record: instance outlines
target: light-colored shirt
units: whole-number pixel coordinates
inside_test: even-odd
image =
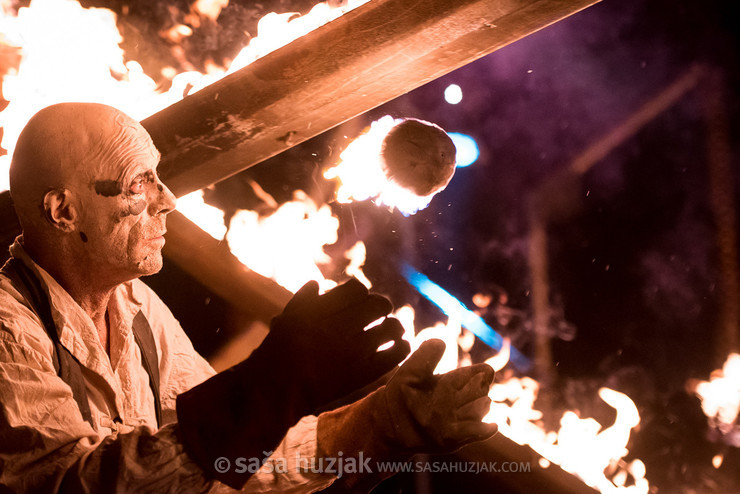
[[[101,344],[92,320],[61,286],[24,251],[19,237],[11,247],[11,255],[32,269],[48,294],[52,314],[61,342],[80,363],[90,406],[92,425],[83,418],[69,386],[58,376],[53,363],[53,345],[39,318],[5,276],[0,276],[0,484],[18,492],[55,492],[64,480],[92,492],[210,492],[232,491],[227,486],[208,479],[202,470],[187,455],[179,438],[175,407],[176,396],[216,374],[210,365],[197,353],[175,317],[154,292],[138,279],[118,285],[108,304],[110,358]],[[313,492],[329,485],[335,477],[290,469],[279,473],[262,470],[251,476],[243,492]],[[141,310],[151,326],[158,354],[163,427],[157,430],[154,398],[132,330],[133,318]],[[272,456],[283,458],[310,458],[316,455],[316,417],[310,415],[291,428]]]

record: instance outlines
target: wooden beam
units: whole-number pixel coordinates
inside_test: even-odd
[[[729,102],[727,87],[721,72],[715,70],[710,73],[702,94],[707,128],[706,142],[709,185],[709,200],[716,227],[716,250],[718,269],[718,312],[717,333],[715,339],[715,364],[720,368],[730,353],[740,351],[740,268],[738,264],[738,249],[737,220],[733,173],[732,140],[730,130],[730,120],[727,109]]]
[[[570,170],[578,174],[584,174],[596,164],[600,162],[613,150],[635,135],[646,125],[673,106],[699,85],[706,76],[707,68],[700,64],[694,64],[671,83],[660,91],[623,121],[586,148],[573,159],[569,166]]]
[[[477,59],[599,1],[589,0],[373,0],[277,50],[143,121],[163,156],[160,172],[165,182],[178,197],[217,182]]]
[[[500,468],[503,463],[515,463],[522,468],[525,464],[529,469],[516,472],[502,473],[489,473],[498,484],[507,486],[507,492],[514,492],[524,494],[532,493],[555,494],[594,494],[598,492],[587,485],[577,477],[565,471],[560,467],[547,461],[544,468],[542,464],[543,457],[529,446],[516,443],[499,432],[490,439],[483,442],[474,443],[460,450],[456,455],[467,461],[491,463],[495,461]]]
[[[202,284],[235,307],[259,320],[267,322],[280,312],[293,294],[270,279],[262,276],[246,268],[230,251],[226,243],[216,240],[178,212],[174,211],[168,215],[166,241],[163,251],[167,258]]]

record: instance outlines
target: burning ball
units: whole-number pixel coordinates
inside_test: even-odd
[[[409,118],[393,127],[383,140],[381,151],[381,167],[387,178],[400,186],[413,192],[419,196],[429,196],[445,188],[454,174],[456,158],[456,148],[451,138],[438,125],[420,120]]]

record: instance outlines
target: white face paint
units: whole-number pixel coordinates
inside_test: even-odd
[[[162,268],[162,257],[161,250],[164,245],[165,217],[175,206],[175,197],[158,178],[156,169],[159,161],[159,154],[145,130],[135,121],[121,117],[116,123],[116,131],[90,158],[88,169],[90,173],[79,186],[80,206],[81,213],[78,228],[82,251],[96,274],[113,283],[124,281],[144,275],[154,274]]]

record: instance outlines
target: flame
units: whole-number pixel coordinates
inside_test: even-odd
[[[441,339],[445,344],[446,348],[444,353],[434,372],[436,374],[444,373],[453,370],[458,367],[458,347],[457,342],[462,330],[459,320],[450,318],[446,324],[440,322],[431,327],[425,328],[418,332],[416,331],[414,323],[415,312],[413,308],[407,304],[396,310],[393,315],[401,322],[404,329],[403,339],[409,342],[411,349],[411,353],[417,350],[422,343],[430,339]]]
[[[504,338],[502,346],[499,352],[495,355],[484,362],[489,365],[497,372],[501,370],[505,367],[508,362],[510,357],[511,344],[509,338]]]
[[[740,354],[732,353],[728,357],[722,368],[712,373],[709,381],[700,381],[694,385],[694,392],[701,398],[702,409],[712,425],[718,429],[731,440],[740,444],[740,428],[735,425],[740,409]],[[732,440],[735,435],[736,439]]]
[[[154,82],[146,77],[135,62],[124,64],[122,50],[117,44],[122,40],[115,24],[115,15],[107,9],[84,9],[76,2],[68,0],[34,0],[29,7],[20,8],[16,17],[4,8],[0,28],[6,42],[20,50],[21,58],[17,69],[12,70],[3,77],[2,95],[11,102],[0,114],[0,125],[3,129],[2,145],[10,154],[1,158],[2,189],[7,189],[7,172],[14,145],[22,128],[31,116],[46,105],[66,101],[97,101],[120,107],[130,107],[132,103],[153,92]],[[142,93],[141,89],[151,83]],[[119,75],[119,81],[112,74]]]
[[[229,73],[240,69],[257,59],[283,46],[315,29],[368,2],[370,0],[349,0],[345,6],[332,7],[325,3],[320,3],[314,6],[308,14],[300,16],[296,13],[285,13],[281,14],[271,13],[261,18],[258,24],[258,36],[252,39],[248,45],[239,53],[230,66]]]
[[[350,261],[349,265],[345,268],[345,273],[350,276],[354,277],[363,283],[367,288],[371,288],[372,284],[368,278],[367,278],[362,270],[362,266],[364,265],[366,258],[366,249],[365,245],[362,241],[358,241],[357,243],[345,252],[344,256]]]
[[[543,413],[534,407],[540,384],[529,376],[515,377],[509,370],[504,381],[494,383],[489,392],[492,401],[490,409],[483,421],[498,424],[500,433],[520,444],[528,445],[542,456],[543,468],[553,463],[580,478],[587,484],[603,493],[617,493],[646,494],[650,487],[645,477],[645,465],[639,460],[627,462],[621,459],[628,454],[627,446],[631,432],[640,422],[639,414],[635,405],[628,396],[608,388],[601,388],[598,393],[601,399],[616,410],[615,423],[607,428],[592,418],[581,418],[573,411],[563,413],[558,431],[546,432],[542,424]],[[434,373],[446,372],[461,366],[460,362],[466,362],[466,354],[471,349],[470,332],[463,332],[458,321],[451,317],[446,324],[440,323],[417,332],[414,326],[414,309],[406,304],[393,314],[404,326],[404,337],[410,344],[413,353],[423,341],[432,338],[442,339],[446,345],[445,353]],[[499,372],[508,364],[510,341],[506,338],[500,352],[485,362]],[[605,472],[610,472],[609,479]]]
[[[621,459],[629,452],[626,448],[632,429],[639,424],[639,415],[633,402],[626,395],[607,388],[600,388],[598,396],[617,411],[615,423],[607,428],[592,418],[580,418],[575,412],[567,411],[562,415],[559,431],[547,433],[541,424],[542,412],[533,408],[540,385],[529,377],[510,377],[504,381],[493,385],[489,394],[492,401],[490,411],[483,421],[498,424],[501,433],[520,444],[528,445],[550,463],[560,465],[564,470],[576,475],[587,484],[603,493],[621,492],[648,493],[649,485],[645,477],[645,466],[639,459],[626,464]],[[625,486],[628,475],[632,477],[633,485]],[[605,475],[607,471],[613,472],[610,479]]]
[[[252,186],[265,203],[276,208],[272,214],[263,217],[255,211],[243,210],[237,211],[231,219],[228,230],[224,222],[224,212],[204,202],[202,191],[196,191],[177,199],[177,209],[202,229],[218,240],[226,239],[231,251],[241,262],[254,271],[273,280],[293,292],[310,280],[319,280],[320,290],[325,291],[337,285],[337,282],[326,278],[320,268],[333,262],[323,249],[338,240],[339,219],[334,215],[328,205],[319,206],[302,191],[295,191],[293,200],[281,206],[254,182]],[[344,274],[355,277],[370,289],[373,285],[362,270],[366,257],[366,249],[363,241],[358,241],[343,254],[349,262],[344,270]]]
[[[28,7],[20,7],[16,15],[7,2],[0,3],[0,44],[19,51],[21,61],[2,78],[2,96],[11,103],[0,114],[0,126],[3,130],[2,146],[9,154],[0,158],[0,190],[8,190],[7,177],[10,159],[19,134],[31,116],[41,109],[52,104],[71,101],[104,103],[115,107],[137,119],[142,119],[170,105],[297,38],[363,4],[369,0],[351,0],[344,6],[331,8],[327,3],[318,3],[305,17],[294,14],[268,14],[258,24],[258,34],[239,53],[228,69],[210,64],[205,73],[190,71],[179,73],[172,67],[163,68],[163,75],[173,80],[167,92],[158,91],[156,82],[145,74],[140,64],[134,61],[125,61],[123,51],[119,45],[122,39],[116,25],[116,15],[111,10],[100,8],[84,8],[75,0],[32,0]],[[192,25],[198,25],[198,15],[215,20],[228,0],[198,0],[192,7],[194,14],[187,17]],[[163,35],[175,42],[192,35],[192,29],[179,23]]]
[[[464,328],[458,338],[458,345],[463,353],[464,354],[469,353],[473,346],[475,341],[475,335],[470,331]]]
[[[323,246],[337,242],[339,221],[332,213],[328,205],[318,206],[303,191],[296,191],[293,201],[283,204],[271,216],[261,217],[254,211],[240,210],[232,217],[226,239],[233,254],[243,263],[255,272],[273,279],[286,288],[294,292],[309,280],[318,280],[323,291],[336,286],[336,282],[326,279],[318,266],[331,263],[331,258],[324,252]]]
[[[228,6],[228,0],[196,0],[191,7],[192,10],[201,16],[206,17],[215,22],[220,14],[222,9]]]
[[[426,208],[435,194],[424,196],[419,196],[395,184],[387,179],[382,170],[381,163],[381,149],[383,140],[393,127],[404,121],[390,116],[385,116],[373,122],[367,130],[351,142],[341,154],[339,164],[325,171],[324,177],[331,180],[336,179],[339,185],[336,195],[336,200],[341,203],[346,203],[371,199],[378,205],[386,205],[391,209],[396,208],[406,216],[413,214],[422,209]]]
[[[213,237],[218,240],[223,240],[227,230],[224,221],[224,212],[217,208],[209,205],[205,203],[202,190],[198,190],[188,194],[177,199],[176,208],[179,211],[194,223]]]

